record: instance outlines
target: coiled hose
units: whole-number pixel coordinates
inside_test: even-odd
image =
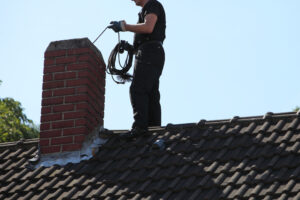
[[[118,84],[123,84],[132,80],[132,76],[128,72],[130,69],[132,65],[134,50],[133,46],[131,45],[127,42],[123,40],[120,41],[120,37],[118,32],[119,43],[114,47],[114,48],[111,52],[111,53],[108,60],[108,64],[106,70],[108,74],[112,75],[112,79]],[[122,65],[120,61],[120,54],[123,54],[126,50],[127,52],[127,56],[124,64]],[[116,64],[116,60],[118,56],[119,67],[117,70]],[[117,80],[113,77],[116,75],[118,80]]]
[[[108,64],[106,68],[106,72],[111,75],[113,80],[118,84],[123,84],[132,80],[132,76],[128,72],[130,69],[132,65],[134,50],[133,46],[131,45],[127,42],[123,40],[120,41],[120,34],[118,31],[118,43],[111,52],[111,53],[108,60]],[[124,64],[122,66],[120,59],[120,54],[124,54],[124,51],[127,51],[127,56]],[[99,35],[94,41],[93,44],[99,39],[106,30],[109,27],[106,27]],[[117,69],[115,64],[117,58],[118,56],[118,60],[120,69]],[[113,77],[117,76],[118,81]]]

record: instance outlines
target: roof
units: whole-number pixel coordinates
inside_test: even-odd
[[[116,136],[111,137],[108,141],[92,159],[76,164],[69,163],[65,166],[56,165],[48,168],[42,167],[32,170],[28,167],[28,160],[37,150],[37,140],[27,141],[19,143],[6,143],[0,145],[0,199],[160,199],[282,199],[300,199],[300,118],[299,113],[281,113],[275,114],[269,113],[264,116],[238,118],[238,117],[228,120],[208,121],[202,120],[198,123],[177,125],[170,124],[165,127],[155,127],[150,130],[149,135],[130,141],[121,140]],[[165,142],[165,148],[159,149],[153,148],[153,142],[162,138]],[[114,131],[116,135],[122,131]]]

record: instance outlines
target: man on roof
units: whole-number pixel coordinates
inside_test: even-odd
[[[130,88],[130,97],[134,115],[134,122],[130,131],[122,135],[124,138],[133,138],[145,134],[150,126],[161,126],[161,108],[160,103],[159,80],[160,76],[161,76],[165,60],[165,55],[163,47],[163,42],[165,38],[166,20],[164,8],[161,3],[156,0],[133,0],[137,6],[143,7],[142,8],[138,15],[138,24],[127,24],[125,20],[111,22],[111,27],[115,32],[124,31],[129,31],[135,33],[133,46],[135,50],[135,62],[132,82]]]

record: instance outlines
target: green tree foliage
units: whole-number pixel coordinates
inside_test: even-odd
[[[19,140],[23,138],[26,139],[35,138],[39,137],[39,132],[38,127],[34,124],[32,120],[28,119],[24,113],[23,112],[23,108],[21,107],[21,103],[11,98],[0,98],[0,142],[8,142],[15,141]],[[0,82],[1,84],[1,79]]]
[[[300,110],[300,107],[297,106],[294,110],[296,112]]]

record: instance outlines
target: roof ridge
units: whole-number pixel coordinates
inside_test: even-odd
[[[212,120],[206,121],[209,122],[229,122],[235,119],[238,121],[242,121],[259,120],[263,120],[267,118],[281,119],[283,118],[298,117],[300,116],[300,112],[283,112],[279,113],[267,112],[266,114],[262,115],[251,116],[247,116],[243,117],[235,116],[234,117],[230,119]]]
[[[170,123],[166,125],[166,128],[174,128],[178,127],[185,128],[194,127],[195,125],[199,126],[210,125],[220,125],[233,123],[242,122],[261,121],[268,119],[274,119],[278,120],[288,118],[293,118],[297,117],[300,118],[300,111],[296,112],[283,112],[279,113],[267,112],[265,115],[249,116],[242,117],[238,116],[234,116],[233,118],[229,119],[209,120],[202,119],[197,123],[190,123],[178,124],[174,124]]]
[[[15,148],[17,146],[27,146],[31,147],[32,146],[36,146],[38,144],[39,140],[39,138],[34,138],[32,139],[22,139],[18,141],[10,142],[0,143],[0,150],[3,149],[11,148]]]
[[[175,124],[169,123],[165,126],[157,127],[150,127],[149,130],[151,132],[162,130],[170,128],[174,128],[178,127],[183,128],[191,128],[195,126],[212,125],[220,125],[233,123],[242,122],[258,121],[263,120],[270,119],[274,119],[278,120],[286,118],[293,118],[297,117],[300,118],[300,111],[296,112],[285,112],[277,113],[267,112],[265,115],[249,116],[242,117],[236,116],[230,119],[208,120],[203,119],[201,120],[197,123],[191,123]],[[33,139],[22,139],[18,141],[10,142],[0,143],[0,150],[8,147],[8,148],[22,145],[29,146],[35,146],[39,142],[39,138],[35,138]],[[113,132],[123,132],[127,131],[123,129],[121,130],[113,130]]]

